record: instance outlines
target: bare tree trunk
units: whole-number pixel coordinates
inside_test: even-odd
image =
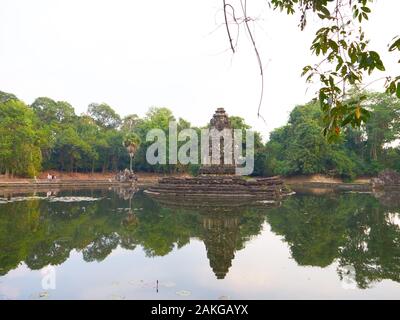
[[[70,158],[70,172],[74,173],[73,172],[74,166],[74,159],[72,155]]]
[[[112,159],[112,169],[113,171],[117,171],[118,161],[117,157],[115,156],[113,156]]]
[[[377,160],[377,149],[375,145],[373,145],[371,151],[371,156],[373,160]]]
[[[65,166],[63,152],[61,152],[60,157],[61,167],[61,171],[64,171]]]

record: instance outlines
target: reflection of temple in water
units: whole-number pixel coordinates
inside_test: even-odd
[[[71,251],[77,249],[82,252],[83,261],[102,261],[114,250],[119,247],[130,250],[141,247],[149,257],[168,255],[175,248],[187,245],[193,237],[204,242],[208,262],[217,279],[224,279],[229,271],[236,252],[244,247],[245,242],[252,236],[259,234],[265,218],[266,207],[279,205],[279,202],[214,201],[195,201],[175,202],[168,198],[155,201],[134,190],[124,189],[116,189],[114,195],[100,190],[85,190],[78,193],[79,197],[72,193],[77,198],[94,197],[96,201],[57,202],[48,200],[43,196],[31,201],[19,201],[15,203],[7,203],[0,207],[0,224],[6,232],[0,238],[0,247],[13,249],[9,252],[0,250],[0,276],[15,268],[23,261],[31,270],[37,270],[49,264],[58,265],[66,261]],[[71,191],[60,194],[70,196]],[[53,232],[48,232],[50,226]],[[11,206],[14,211],[10,211]]]
[[[217,200],[213,201],[195,201],[195,200],[183,202],[174,201],[174,199],[163,198],[157,199],[157,203],[163,208],[167,208],[176,213],[187,214],[191,214],[195,213],[199,218],[199,228],[191,235],[199,238],[203,241],[205,245],[210,266],[214,273],[217,279],[224,279],[231,268],[236,251],[242,249],[244,244],[250,237],[258,234],[261,230],[264,221],[265,213],[268,208],[279,206],[281,202],[270,202],[238,201],[222,202]]]
[[[239,217],[219,216],[205,216],[203,219],[203,239],[207,252],[207,256],[209,260],[210,266],[218,279],[223,279],[228,272],[234,258],[235,252],[237,250],[236,245],[240,243],[239,224]]]
[[[373,191],[373,196],[384,206],[390,208],[396,208],[396,209],[400,208],[400,189],[396,189],[394,190],[382,190],[374,192]]]

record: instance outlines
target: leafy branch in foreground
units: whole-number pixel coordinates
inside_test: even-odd
[[[347,96],[347,87],[365,89],[363,85],[365,74],[371,75],[375,71],[385,71],[385,67],[378,52],[368,49],[369,42],[362,28],[362,24],[368,19],[371,12],[370,4],[374,0],[267,0],[268,5],[273,9],[282,11],[289,15],[300,13],[300,29],[304,30],[307,24],[307,19],[310,14],[318,17],[324,24],[316,33],[310,49],[312,54],[322,58],[318,64],[305,66],[302,73],[310,83],[315,77],[321,84],[317,97],[323,112],[324,128],[324,133],[330,140],[338,137],[343,127],[349,124],[360,127],[363,122],[368,120],[369,114],[362,104],[362,98],[357,106],[345,104]],[[377,80],[385,80],[386,92],[395,95],[400,98],[400,75],[396,76],[387,76]],[[396,36],[388,46],[389,52],[400,52],[400,37]],[[234,17],[234,21],[227,21],[227,26],[238,21],[244,21],[248,22],[254,20],[246,14],[247,10],[243,10],[244,17]],[[247,0],[240,0],[242,7],[247,8]],[[232,7],[224,2],[224,11]]]

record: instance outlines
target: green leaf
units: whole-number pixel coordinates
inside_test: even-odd
[[[385,68],[382,62],[381,63],[377,63],[376,66],[377,69],[381,71],[385,71]]]
[[[303,69],[301,76],[303,76],[312,69],[312,67],[308,65],[309,66],[305,66]]]
[[[353,119],[353,115],[351,114],[349,115],[342,121],[341,126],[345,126],[350,123]]]
[[[365,12],[365,13],[369,13],[372,11],[367,7],[363,6],[362,8],[361,6],[361,10]]]
[[[329,44],[333,51],[334,50],[336,52],[338,52],[338,47],[339,49],[338,45],[334,40],[330,39],[329,42]]]
[[[320,9],[320,13],[321,11],[326,17],[330,17],[330,11],[325,7],[321,7]]]
[[[389,47],[389,51],[391,52],[397,49],[398,50],[400,50],[400,38],[398,39]]]

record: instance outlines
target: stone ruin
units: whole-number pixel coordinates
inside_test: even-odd
[[[199,171],[199,174],[228,174],[235,175],[235,160],[233,152],[232,152],[229,163],[225,163],[225,158],[224,149],[225,143],[221,137],[219,144],[219,164],[207,164],[202,166]],[[210,130],[214,129],[219,131],[223,131],[225,129],[232,129],[228,116],[223,108],[218,108],[210,121]],[[209,156],[213,155],[212,154],[212,140],[210,136],[209,145]],[[231,149],[234,150],[233,137],[232,135],[232,142]]]
[[[377,178],[373,178],[371,179],[371,183],[373,188],[397,187],[399,187],[400,189],[400,173],[396,172],[397,171],[387,169],[379,173],[378,177]]]
[[[207,174],[196,177],[190,178],[184,178],[168,177],[160,179],[157,185],[150,187],[146,192],[155,195],[170,197],[175,197],[184,196],[186,200],[195,200],[201,197],[213,198],[213,202],[220,202],[223,206],[227,199],[232,199],[233,202],[254,199],[279,199],[288,193],[282,181],[279,177],[272,177],[249,179],[240,176],[230,175],[212,175]]]
[[[127,169],[123,170],[125,171],[120,171],[116,174],[115,179],[115,180],[119,182],[124,183],[131,182],[129,183],[135,184],[137,181],[137,177],[135,173],[134,172]]]
[[[149,195],[160,200],[167,200],[173,198],[183,198],[187,201],[200,203],[205,206],[215,204],[225,206],[229,203],[257,200],[271,200],[276,201],[289,194],[289,190],[284,185],[281,177],[274,177],[252,178],[235,175],[236,168],[234,158],[231,163],[224,163],[224,148],[220,148],[220,163],[203,165],[199,172],[199,176],[187,178],[175,177],[167,177],[159,179],[158,183],[144,191]],[[228,116],[223,108],[218,108],[210,122],[210,129],[214,128],[220,131],[226,128],[230,130],[231,126]],[[203,201],[206,197],[208,201]]]

